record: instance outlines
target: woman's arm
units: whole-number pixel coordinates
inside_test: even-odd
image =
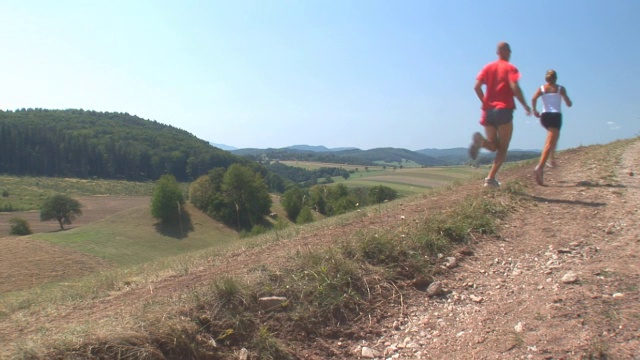
[[[564,100],[567,106],[570,107],[572,106],[572,102],[568,96],[566,89],[563,85],[560,89],[560,94]]]

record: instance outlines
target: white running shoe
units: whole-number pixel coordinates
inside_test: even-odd
[[[485,177],[484,183],[484,187],[491,187],[495,188],[500,187],[500,183],[497,179],[493,178],[494,179],[486,178]]]

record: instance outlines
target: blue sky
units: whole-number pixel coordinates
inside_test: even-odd
[[[362,148],[395,147],[410,149],[467,147],[472,132],[479,130],[480,104],[473,91],[475,77],[484,64],[494,60],[496,42],[509,41],[513,51],[511,60],[522,73],[521,86],[528,101],[543,80],[547,68],[556,69],[559,83],[565,86],[575,105],[564,109],[564,122],[559,145],[561,149],[607,142],[640,135],[640,45],[640,0],[601,1],[579,0],[523,2],[515,1],[334,1],[240,1],[119,1],[0,1],[0,109],[39,108],[125,112],[181,128],[204,140],[239,147],[281,147],[299,144]],[[519,108],[516,112],[512,148],[541,149],[546,133],[536,120]]]

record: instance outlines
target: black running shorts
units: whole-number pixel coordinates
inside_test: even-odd
[[[513,109],[488,109],[483,111],[481,120],[480,124],[484,126],[492,126],[497,128],[498,126],[506,124],[511,123],[513,119]]]
[[[552,128],[556,128],[556,129],[560,130],[562,125],[562,113],[556,112],[545,112],[541,114],[541,116],[540,121],[542,126],[547,129]]]

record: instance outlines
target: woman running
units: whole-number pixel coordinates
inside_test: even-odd
[[[556,166],[555,157],[555,152],[560,133],[562,122],[561,103],[563,99],[568,107],[572,107],[572,102],[568,96],[565,87],[556,84],[557,78],[557,74],[555,70],[548,70],[545,76],[546,83],[537,90],[532,99],[532,107],[534,115],[540,119],[541,124],[547,131],[547,135],[545,145],[538,164],[535,169],[534,173],[536,181],[539,185],[543,185],[543,171],[548,159],[551,167]],[[543,106],[543,110],[541,114],[536,110],[537,99],[542,97]]]

